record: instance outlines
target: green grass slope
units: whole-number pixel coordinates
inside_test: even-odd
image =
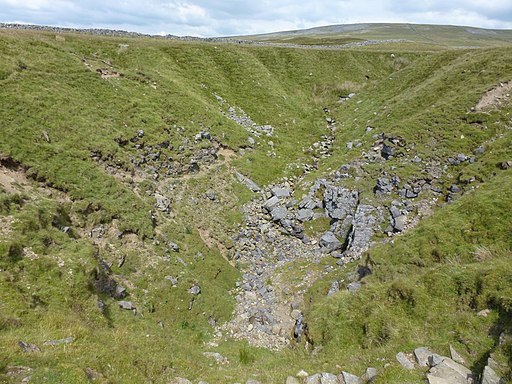
[[[313,45],[340,45],[371,40],[386,40],[403,39],[415,44],[422,44],[426,47],[434,48],[438,47],[447,48],[476,48],[506,46],[512,44],[512,31],[508,30],[473,28],[475,27],[440,25],[396,24],[384,23],[335,25],[294,31],[288,31],[242,37],[251,40],[267,42]]]
[[[348,370],[361,375],[368,365],[377,366],[382,373],[377,382],[422,382],[421,373],[406,373],[398,367],[393,355],[425,344],[444,354],[450,342],[462,351],[474,371],[480,373],[490,352],[507,365],[512,364],[511,341],[498,345],[499,334],[510,331],[512,274],[511,251],[512,173],[501,164],[512,159],[511,98],[483,110],[472,109],[489,89],[512,79],[512,49],[506,48],[425,51],[424,41],[395,50],[396,46],[343,50],[300,49],[169,40],[0,30],[0,341],[0,380],[10,380],[9,366],[31,366],[33,382],[88,382],[88,375],[104,383],[169,382],[176,376],[221,383],[257,379],[264,383],[281,382],[301,369],[313,372]],[[389,205],[389,199],[373,195],[376,177],[393,173],[405,181],[428,176],[424,164],[442,169],[449,159],[485,146],[474,162],[450,166],[434,183],[442,192],[427,197],[435,200],[432,215],[408,232],[370,249],[372,274],[363,279],[363,288],[355,295],[341,292],[327,298],[326,293],[334,278],[346,283],[357,265],[337,270],[310,288],[306,318],[318,349],[314,356],[300,346],[279,352],[253,348],[242,342],[214,340],[211,323],[228,320],[236,303],[232,293],[240,273],[229,257],[231,237],[241,222],[241,204],[254,196],[231,176],[234,168],[263,186],[299,174],[304,184],[331,173],[371,151],[375,134],[399,137],[405,143],[400,155],[388,161],[366,163],[347,185],[361,191],[361,200]],[[166,165],[185,166],[208,144],[194,137],[205,129],[226,153],[196,174],[155,175],[156,160],[137,165],[141,149],[159,147]],[[226,117],[228,107],[219,103],[217,96],[248,114],[257,125],[272,125],[274,135],[256,137]],[[307,148],[330,133],[324,107],[337,122],[330,157],[314,162]],[[172,212],[156,212],[154,190],[158,186],[173,192]],[[137,310],[122,310],[111,291],[123,286]],[[214,342],[231,363],[219,366],[203,355]],[[212,189],[223,203],[215,209],[196,199]],[[444,203],[451,184],[458,184],[464,194],[452,203]],[[20,340],[40,346],[40,352],[26,353],[17,345]],[[70,344],[44,345],[48,342],[73,336]],[[317,171],[303,175],[303,164],[316,165]],[[200,296],[188,292],[193,285],[201,286]],[[481,309],[491,309],[488,318],[476,315]],[[169,241],[179,245],[179,253],[169,249]],[[339,100],[353,91],[356,95],[348,101]],[[257,138],[253,149],[249,148],[249,136]],[[102,237],[94,235],[100,227],[106,231]],[[424,160],[419,164],[411,160],[415,155]],[[460,44],[460,38],[442,44]],[[97,69],[112,77],[103,79]],[[347,141],[359,144],[349,150]],[[493,38],[490,45],[503,43]],[[178,278],[174,288],[170,277]]]

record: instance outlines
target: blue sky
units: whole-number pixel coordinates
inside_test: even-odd
[[[262,0],[250,1],[228,0],[85,0],[0,0],[0,22],[14,22],[67,27],[120,29],[151,34],[164,34],[200,36],[218,36],[239,35],[298,29],[335,24],[382,22],[397,22],[460,25],[487,28],[512,29],[512,0],[433,0],[419,1],[373,0],[308,1],[300,0]]]

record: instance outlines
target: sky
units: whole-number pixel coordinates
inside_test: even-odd
[[[512,29],[512,0],[340,0],[336,1],[322,0],[254,0],[250,1],[230,0],[0,0],[0,22],[11,23],[22,23],[77,28],[105,28],[152,34],[207,37],[245,35],[300,29],[336,24],[367,23],[375,22],[461,25],[486,28]]]

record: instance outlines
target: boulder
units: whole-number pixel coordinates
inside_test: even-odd
[[[324,206],[329,217],[338,220],[343,220],[348,215],[353,215],[357,207],[359,195],[357,191],[352,191],[348,189],[341,187],[327,186],[324,192]]]
[[[401,232],[403,231],[407,222],[407,218],[405,215],[401,215],[399,216],[394,218],[394,220],[393,227],[396,231]]]
[[[320,239],[319,245],[327,252],[331,252],[341,248],[342,244],[335,236],[331,231],[328,231],[324,233]]]
[[[348,242],[346,255],[353,258],[358,258],[362,253],[368,249],[370,242],[370,240],[374,233],[374,229],[377,225],[377,221],[375,216],[376,210],[373,206],[362,204],[357,207],[352,224],[352,230],[348,237]]]
[[[357,282],[352,282],[347,285],[347,290],[352,293],[354,293],[358,291],[362,286],[361,282],[355,281]]]

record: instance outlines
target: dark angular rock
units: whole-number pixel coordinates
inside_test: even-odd
[[[333,232],[329,231],[327,231],[327,232],[323,234],[320,240],[319,244],[325,251],[330,252],[334,251],[341,248],[342,247],[342,243],[336,238]]]
[[[381,151],[381,155],[384,159],[388,159],[392,157],[396,156],[396,149],[393,147],[386,145],[384,145]]]

